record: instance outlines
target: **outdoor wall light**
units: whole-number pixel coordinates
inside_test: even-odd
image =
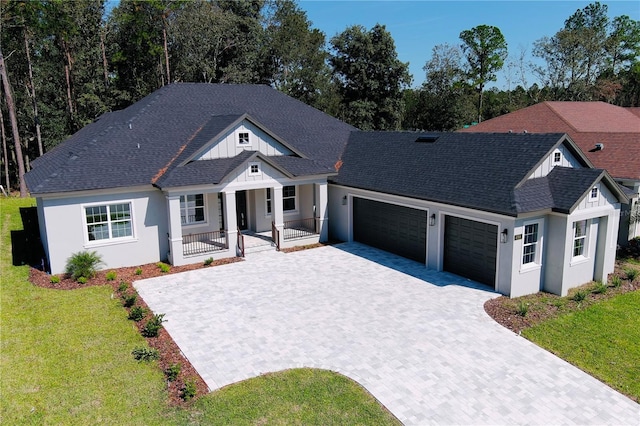
[[[501,232],[501,236],[500,239],[501,243],[507,243],[508,231],[509,230],[505,229]]]
[[[430,226],[434,226],[436,222],[436,215],[434,214],[432,214],[429,219],[429,224]]]
[[[342,199],[342,205],[347,205],[347,197],[345,194]]]

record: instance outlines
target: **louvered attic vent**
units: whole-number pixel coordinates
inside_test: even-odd
[[[418,137],[415,141],[415,142],[420,143],[434,143],[439,137],[439,135],[431,134],[425,134],[418,136]]]

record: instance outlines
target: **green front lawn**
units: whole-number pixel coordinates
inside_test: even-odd
[[[597,303],[587,308],[557,317],[522,331],[523,335],[537,344],[580,368],[640,403],[640,290],[616,296],[611,299]]]
[[[72,291],[43,289],[28,283],[28,266],[12,267],[10,231],[22,229],[19,207],[35,205],[34,199],[0,199],[0,424],[12,425],[29,424],[127,424],[146,425],[191,424],[399,424],[380,404],[356,383],[335,373],[308,369],[292,370],[251,379],[212,393],[184,408],[169,407],[164,376],[156,364],[137,363],[130,354],[133,349],[147,344],[131,322],[117,297],[112,297],[112,287],[90,287]]]

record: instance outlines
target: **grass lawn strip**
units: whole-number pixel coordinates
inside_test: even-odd
[[[311,369],[294,369],[272,374],[268,374],[223,388],[196,402],[190,420],[202,424],[231,425],[259,425],[263,424],[276,425],[292,424],[309,425],[401,425],[399,421],[383,409],[375,399],[359,385],[344,376],[327,371]]]
[[[640,403],[640,291],[634,291],[593,305],[585,309],[567,314],[524,330],[522,334],[537,344],[575,365]]]
[[[309,369],[290,370],[253,378],[204,396],[183,408],[169,407],[164,375],[155,363],[139,363],[132,358],[131,351],[147,344],[135,325],[127,319],[127,313],[118,297],[112,298],[112,286],[95,286],[67,291],[36,287],[28,282],[29,266],[12,267],[10,230],[22,229],[19,207],[34,206],[34,199],[0,199],[1,250],[0,255],[0,378],[0,424],[51,424],[80,425],[101,423],[142,425],[193,424],[285,424],[400,424],[395,418],[358,384],[345,377],[332,372]]]

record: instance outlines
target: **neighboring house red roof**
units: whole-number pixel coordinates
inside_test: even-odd
[[[601,102],[567,102],[555,101],[541,103],[485,121],[469,128],[458,130],[462,132],[508,132],[521,133],[525,131],[533,133],[565,132],[581,148],[595,167],[606,169],[614,178],[640,180],[640,108],[624,108]],[[603,150],[593,150],[597,142],[605,145]]]

